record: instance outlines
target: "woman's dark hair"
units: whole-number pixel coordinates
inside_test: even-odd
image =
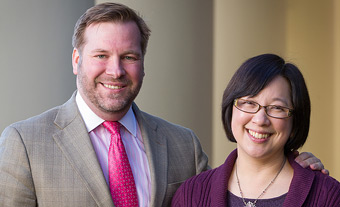
[[[231,128],[232,112],[234,99],[240,98],[246,96],[254,97],[271,82],[275,77],[280,76],[284,77],[289,82],[291,90],[291,98],[294,110],[292,115],[293,121],[292,131],[290,137],[285,145],[285,152],[295,150],[303,146],[307,138],[310,124],[310,114],[311,110],[309,94],[302,74],[296,66],[290,63],[286,63],[284,59],[274,54],[261,54],[263,55],[256,56],[249,59],[243,63],[233,76],[226,88],[223,95],[222,108],[222,121],[228,139],[233,142],[236,142]]]

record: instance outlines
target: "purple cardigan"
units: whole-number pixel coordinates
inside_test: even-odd
[[[228,157],[224,164],[217,168],[204,172],[189,179],[183,183],[177,191],[172,201],[172,206],[179,207],[179,206],[192,207],[202,206],[206,207],[210,206],[217,207],[227,206],[227,200],[226,195],[228,183],[237,155],[237,150],[234,150]],[[295,162],[294,159],[293,154],[288,154],[288,160],[294,170],[293,178],[287,195],[284,202],[283,207],[300,207],[304,206],[313,207],[331,207],[340,206],[340,183],[332,177],[325,175],[318,171],[313,171],[310,169],[305,169]]]

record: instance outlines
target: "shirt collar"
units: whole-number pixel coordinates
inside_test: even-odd
[[[77,92],[76,97],[76,102],[79,109],[81,115],[85,123],[88,132],[90,132],[94,129],[98,127],[100,125],[105,121],[94,113],[85,102],[83,98],[81,96],[79,92]],[[121,120],[118,121],[135,137],[137,136],[137,122],[131,106],[128,111]]]

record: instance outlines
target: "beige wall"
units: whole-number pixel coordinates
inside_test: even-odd
[[[287,59],[297,64],[304,74],[310,93],[312,104],[312,113],[310,134],[306,144],[300,151],[310,151],[322,160],[326,167],[336,179],[340,180],[340,154],[338,149],[340,145],[339,137],[336,132],[340,122],[340,110],[337,106],[340,100],[340,63],[339,59],[340,53],[340,18],[339,14],[340,10],[339,2],[335,0],[316,1],[304,0],[298,1],[294,0],[280,1],[263,0],[253,1],[242,0],[238,1],[227,0],[216,0],[214,7],[214,64],[213,87],[214,99],[213,120],[213,166],[220,164],[232,147],[224,141],[223,131],[219,125],[220,121],[220,109],[215,107],[220,103],[221,94],[226,84],[233,72],[245,58],[265,52],[275,52],[282,55]]]
[[[290,0],[287,4],[287,56],[291,57],[296,64],[300,67],[305,77],[310,94],[312,106],[312,112],[310,134],[308,139],[302,150],[311,152],[321,159],[325,166],[330,170],[332,175],[340,180],[340,171],[335,169],[340,160],[340,156],[336,156],[336,148],[340,147],[337,143],[337,139],[335,131],[339,123],[336,119],[340,115],[336,108],[336,100],[340,91],[336,89],[336,82],[340,80],[336,75],[337,71],[336,63],[336,53],[338,52],[335,46],[340,37],[335,36],[337,21],[335,14],[336,9],[333,5],[333,0],[319,1],[309,1],[305,0],[299,1]]]
[[[331,148],[334,158],[331,164],[332,170],[334,170],[331,175],[337,178],[337,180],[340,180],[340,149],[339,151],[340,145],[340,138],[338,134],[340,123],[340,107],[338,107],[338,103],[340,103],[340,1],[335,0],[333,9],[334,15],[334,36],[333,38],[335,47],[334,48],[334,55],[333,53],[334,61],[334,65],[333,69],[334,73],[333,79],[334,85],[334,90],[332,96],[334,96],[334,102],[333,107],[334,111],[333,119],[330,121],[333,121],[333,145]]]
[[[285,5],[283,1],[261,0],[254,1],[244,0],[233,1],[231,0],[216,0],[214,7],[214,57],[213,62],[214,64],[213,83],[213,149],[212,166],[217,166],[224,162],[227,156],[236,146],[227,141],[221,122],[221,111],[220,107],[222,100],[222,94],[230,78],[243,61],[250,57],[263,53],[276,53],[282,55],[285,53],[285,41],[286,43],[285,26],[286,23],[284,9]]]

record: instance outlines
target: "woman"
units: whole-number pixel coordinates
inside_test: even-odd
[[[334,179],[317,171],[303,168],[294,161],[293,151],[304,145],[308,134],[310,119],[310,100],[304,79],[297,67],[284,61],[281,57],[273,54],[264,54],[249,59],[239,68],[232,78],[224,92],[222,107],[222,118],[225,131],[229,140],[237,143],[237,148],[228,157],[225,163],[216,169],[204,172],[184,182],[176,193],[172,202],[172,206],[245,206],[249,207],[260,206],[285,206],[289,207],[296,206],[340,206],[340,183]]]

